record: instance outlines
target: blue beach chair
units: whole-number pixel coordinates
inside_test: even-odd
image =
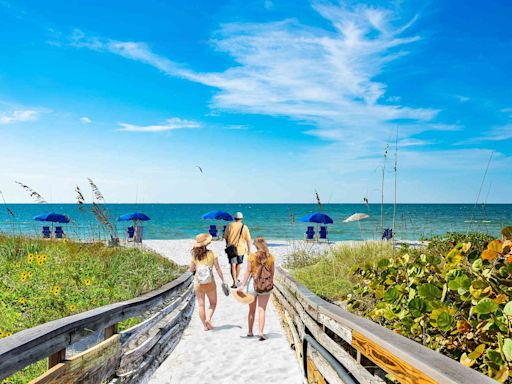
[[[213,238],[217,238],[218,234],[217,226],[215,225],[210,225],[209,228],[209,233]]]
[[[54,234],[55,232],[55,238],[59,239],[63,239],[64,237],[64,232],[62,227],[60,226],[56,226],[55,229]]]
[[[42,230],[43,238],[49,238],[51,237],[51,233],[50,228],[49,226],[43,226]]]
[[[389,228],[385,228],[381,239],[384,240],[391,240],[393,237],[393,230]]]
[[[327,228],[326,226],[322,226],[320,227],[319,236],[319,241],[324,241],[328,242],[328,233]]]
[[[133,226],[129,226],[128,228],[127,226],[127,241],[134,241],[134,237],[135,229]]]
[[[304,237],[305,241],[314,241],[315,239],[315,234],[314,227],[312,226],[308,226]]]

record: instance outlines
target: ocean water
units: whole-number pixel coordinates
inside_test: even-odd
[[[177,239],[192,238],[198,233],[207,231],[209,225],[217,223],[214,221],[201,219],[201,215],[211,210],[218,209],[224,210],[233,214],[238,211],[243,212],[253,237],[260,235],[270,239],[302,239],[308,224],[299,221],[299,217],[318,210],[316,204],[105,204],[114,219],[122,214],[135,211],[142,211],[152,218],[144,224],[144,239]],[[476,230],[498,235],[501,228],[506,225],[512,225],[512,204],[491,204],[483,205],[463,204],[397,204],[394,233],[397,238],[414,240],[451,231],[461,231]],[[7,207],[14,213],[14,217],[8,214],[6,207],[0,206],[0,231],[6,233],[20,233],[39,237],[43,224],[32,219],[37,214],[52,211],[68,215],[73,222],[64,225],[64,230],[69,237],[84,239],[106,237],[90,212],[90,206],[85,206],[85,212],[79,211],[76,204],[11,204]],[[325,204],[323,210],[333,218],[335,223],[329,226],[329,240],[345,240],[378,239],[381,234],[381,208],[379,204],[371,204],[367,207],[362,204]],[[392,227],[393,215],[393,205],[387,203],[384,207],[385,227]],[[343,223],[343,219],[355,213],[368,213],[370,218],[357,222]],[[119,237],[124,238],[125,228],[132,223],[117,222]],[[290,217],[291,212],[296,220],[292,225]],[[226,222],[216,222],[221,226]]]

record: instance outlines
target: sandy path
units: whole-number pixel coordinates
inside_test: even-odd
[[[298,384],[303,382],[302,374],[294,353],[289,347],[286,335],[274,306],[270,301],[267,310],[267,320],[265,330],[268,340],[261,342],[256,338],[246,339],[247,327],[247,315],[248,307],[240,304],[231,297],[225,297],[218,286],[218,306],[213,318],[213,323],[216,327],[215,331],[204,332],[198,316],[196,307],[190,324],[185,331],[181,341],[172,353],[155,372],[148,382],[152,384],[189,383],[193,384],[206,383],[233,383],[256,384],[267,383]],[[147,240],[145,244],[165,256],[181,264],[187,264],[190,259],[190,248],[193,240]],[[216,241],[211,246],[217,253],[227,282],[231,281],[227,261],[223,252],[224,242]],[[289,247],[285,241],[271,241],[271,251],[279,263]],[[257,334],[257,319],[254,330]]]

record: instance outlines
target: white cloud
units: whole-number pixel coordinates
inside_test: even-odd
[[[92,120],[88,117],[81,117],[80,120],[81,123],[84,124],[88,124],[92,123]]]
[[[137,132],[161,132],[170,131],[178,129],[193,128],[198,128],[201,126],[198,122],[176,118],[167,119],[165,123],[161,124],[143,126],[120,122],[118,124],[121,128],[117,129],[120,131]]]
[[[34,110],[15,110],[11,112],[0,113],[0,125],[5,125],[14,123],[19,122],[26,122],[38,120],[39,112]]]
[[[482,136],[472,138],[458,142],[456,145],[463,145],[479,143],[489,141],[494,142],[499,141],[503,141],[512,139],[512,123],[501,126],[495,127],[490,130],[486,131]]]
[[[223,25],[212,41],[215,48],[228,54],[235,60],[236,64],[222,72],[195,72],[167,58],[154,53],[146,43],[123,41],[87,37],[82,31],[75,31],[70,42],[74,46],[109,52],[150,65],[171,76],[179,77],[218,89],[211,102],[212,108],[236,112],[282,116],[315,126],[309,133],[333,140],[362,139],[371,138],[379,140],[393,132],[397,120],[407,120],[403,134],[408,135],[427,130],[454,129],[451,125],[433,123],[438,111],[430,108],[415,108],[400,104],[397,96],[385,98],[386,84],[374,80],[386,69],[386,65],[406,54],[406,47],[419,40],[420,36],[406,35],[415,18],[397,25],[400,15],[392,10],[360,5],[352,8],[322,3],[314,3],[313,7],[323,18],[331,24],[331,28],[322,28],[305,25],[294,19],[264,23],[231,23]]]

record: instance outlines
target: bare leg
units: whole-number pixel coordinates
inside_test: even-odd
[[[209,330],[206,323],[205,310],[205,294],[204,292],[196,291],[196,294],[198,302],[198,310],[200,319],[204,327],[205,331]]]
[[[207,293],[209,303],[209,307],[206,314],[205,324],[210,330],[214,328],[213,324],[211,322],[212,317],[216,308],[217,302],[217,291],[215,286],[215,289],[214,289]]]
[[[237,285],[237,268],[236,264],[231,264],[231,273],[233,280],[233,287],[236,287]]]
[[[265,313],[266,309],[270,296],[271,295],[264,295],[262,296],[258,296],[258,301],[259,321],[259,331],[260,341],[264,334],[265,318]]]
[[[253,327],[255,319],[255,315],[257,303],[257,299],[256,299],[249,305],[248,324],[248,336],[252,336],[253,334]]]
[[[238,282],[238,278],[240,275],[241,264],[237,264],[236,267],[236,276],[237,280],[236,278],[237,282]]]

